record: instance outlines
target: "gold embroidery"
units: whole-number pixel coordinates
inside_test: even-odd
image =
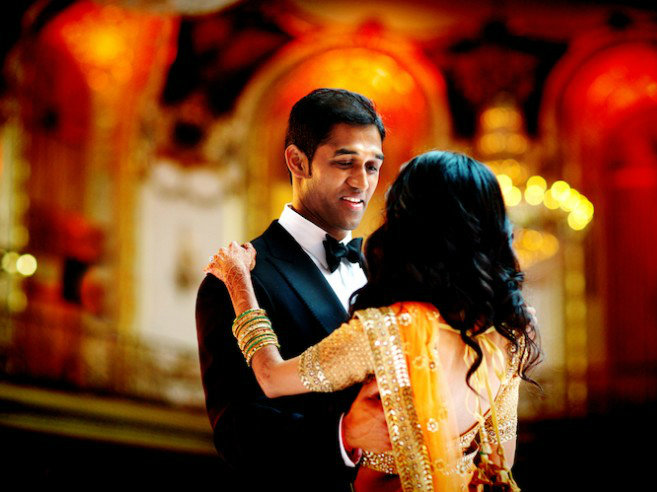
[[[403,313],[396,318],[391,308],[360,310],[349,324],[344,325],[316,346],[303,353],[299,362],[299,372],[304,386],[314,391],[332,391],[349,386],[355,382],[364,380],[367,374],[376,373],[384,410],[389,426],[394,453],[377,453],[365,452],[361,464],[366,467],[389,474],[399,474],[403,490],[433,491],[432,469],[436,470],[436,462],[430,462],[428,452],[422,436],[422,427],[418,421],[404,353],[408,351],[409,345],[403,344],[398,325],[412,321],[411,314]],[[520,378],[516,377],[520,351],[509,352],[507,370],[496,398],[502,442],[515,438],[517,419],[517,386]],[[444,471],[447,476],[455,472],[464,477],[474,472],[474,452],[464,456],[454,468]],[[424,423],[426,429],[435,433],[447,415],[447,408],[440,407],[438,412]],[[422,356],[409,360],[415,367],[433,370],[437,368],[432,356],[427,357]],[[478,425],[460,437],[461,449],[465,452],[470,446],[479,429]],[[484,428],[491,443],[496,442],[489,415]],[[432,353],[437,354],[437,350],[432,348]],[[436,313],[435,319],[441,320]]]
[[[302,354],[299,363],[299,373],[304,386],[311,391],[323,392],[341,390],[365,379],[367,375],[373,373],[373,365],[369,342],[358,319],[354,319],[336,330],[318,344],[310,348]]]
[[[355,313],[361,320],[370,341],[374,362],[375,371],[385,415],[388,423],[396,468],[399,475],[403,490],[425,491],[429,492],[433,491],[433,483],[427,448],[423,441],[422,431],[415,411],[412,392],[396,318],[393,312],[388,308],[377,309],[371,308]]]
[[[403,326],[409,326],[412,320],[410,313],[403,313],[398,316],[399,321],[399,324]]]
[[[447,466],[444,460],[440,458],[437,458],[433,463],[433,467],[436,472],[443,474],[447,474]]]
[[[496,407],[498,414],[500,437],[502,443],[509,441],[516,438],[517,426],[517,414],[518,396],[520,377],[515,375],[509,383],[503,387],[496,398]],[[497,439],[491,417],[486,418],[485,426],[485,430],[490,442],[496,445]]]
[[[500,427],[501,439],[503,443],[516,438],[518,386],[520,380],[517,375],[519,360],[519,351],[510,351],[510,356],[507,365],[507,370],[495,400],[497,410],[500,421]],[[397,474],[397,468],[392,453],[379,453],[365,452],[361,465],[365,467],[389,474]],[[463,476],[471,476],[475,469],[474,460],[477,450],[463,456],[454,470],[443,469],[444,474],[457,473]],[[479,430],[479,423],[459,438],[460,446],[464,453],[471,445]],[[489,412],[485,424],[486,433],[492,445],[497,442],[492,426],[492,420]],[[447,417],[447,410],[444,406],[434,418],[439,421]],[[431,468],[438,471],[441,469],[440,458],[431,463]],[[431,431],[429,424],[437,423],[433,418],[427,421],[427,429]],[[421,362],[413,360],[414,365]],[[431,370],[431,360],[428,366]],[[437,349],[432,351],[437,354]],[[440,320],[439,315],[435,318]],[[407,351],[407,344],[404,348]]]
[[[387,474],[396,474],[396,468],[393,454],[391,452],[377,453],[366,451],[364,451],[360,464],[364,467]]]
[[[305,388],[311,391],[320,392],[333,392],[333,387],[323,371],[319,362],[319,345],[315,345],[306,350],[300,357],[299,364],[299,376]]]
[[[413,364],[416,368],[420,369],[424,367],[425,366],[427,361],[425,356],[417,355],[413,360]]]

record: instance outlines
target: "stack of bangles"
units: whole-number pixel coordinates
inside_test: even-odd
[[[257,351],[266,346],[273,345],[280,348],[277,337],[272,328],[272,325],[264,309],[249,309],[240,314],[234,321],[232,327],[232,332],[235,337],[249,367],[253,357]]]

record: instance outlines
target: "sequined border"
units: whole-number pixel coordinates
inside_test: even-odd
[[[399,475],[403,491],[434,492],[428,451],[423,441],[422,429],[414,405],[408,370],[402,347],[402,341],[394,312],[388,308],[370,308],[356,313],[363,325],[369,341],[374,361],[375,372],[385,415],[389,430],[397,471]]]
[[[323,392],[332,392],[334,389],[331,383],[322,370],[319,360],[319,345],[313,345],[301,354],[298,364],[298,370],[300,378],[304,387],[310,391]]]

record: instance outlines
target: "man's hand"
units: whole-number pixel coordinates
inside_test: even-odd
[[[376,380],[372,379],[371,381],[363,385],[348,413],[344,416],[342,424],[342,435],[345,449],[350,456],[356,448],[374,452],[383,452],[391,449],[391,444],[377,385]]]

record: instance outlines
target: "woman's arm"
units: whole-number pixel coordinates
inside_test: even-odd
[[[356,318],[337,329],[318,344],[310,347],[298,357],[283,361],[277,348],[277,340],[270,323],[263,312],[253,312],[259,308],[249,271],[255,266],[255,250],[250,244],[240,245],[233,241],[228,248],[222,248],[204,271],[216,276],[225,283],[235,311],[238,315],[233,326],[234,333],[245,356],[251,364],[257,380],[266,395],[270,398],[311,392],[333,392],[363,381],[367,375],[373,373],[373,362],[367,337],[360,322]]]
[[[228,291],[236,314],[238,315],[246,311],[259,308],[251,278],[250,271],[255,265],[255,250],[251,244],[240,245],[234,241],[226,248],[221,248],[204,271],[214,275],[224,282]],[[298,371],[299,357],[287,360],[282,359],[276,345],[267,345],[256,352],[251,361],[253,371],[260,386],[267,397],[272,398],[280,396],[306,393],[310,391],[303,384]]]

